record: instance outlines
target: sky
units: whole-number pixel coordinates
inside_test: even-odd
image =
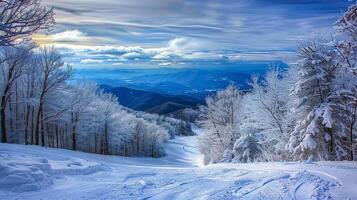
[[[45,5],[55,8],[56,25],[50,32],[37,34],[32,38],[40,45],[53,45],[59,48],[67,62],[78,68],[91,68],[162,67],[185,67],[236,66],[239,61],[260,61],[287,60],[291,58],[302,43],[318,34],[333,31],[333,24],[352,2],[345,0],[129,0],[44,0]]]

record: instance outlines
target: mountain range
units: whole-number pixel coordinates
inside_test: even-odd
[[[265,61],[243,61],[235,67],[219,68],[131,68],[99,69],[77,69],[74,74],[74,80],[84,79],[96,81],[104,91],[109,92],[118,97],[119,101],[122,105],[136,110],[160,114],[178,116],[186,118],[192,118],[186,113],[192,113],[197,109],[197,105],[204,104],[204,98],[218,90],[224,89],[228,84],[234,84],[242,90],[250,90],[249,81],[254,74],[262,78],[266,72],[274,67],[278,66],[284,70],[288,65],[280,61],[269,62]]]
[[[206,96],[211,93],[224,88],[233,83],[241,89],[245,90],[249,89],[249,81],[253,75],[263,76],[268,70],[272,68],[272,64],[261,61],[250,61],[242,62],[242,63],[235,67],[223,68],[146,68],[142,68],[138,69],[130,68],[100,69],[77,69],[75,72],[75,79],[85,79],[94,80],[100,84],[115,87],[122,87],[162,94],[189,97],[203,101]],[[274,65],[278,65],[282,68],[286,67],[285,63],[277,61]]]
[[[143,111],[151,113],[155,113],[163,115],[167,115],[183,109],[197,109],[198,104],[203,104],[203,101],[187,96],[179,95],[172,95],[164,94],[148,91],[139,90],[125,87],[115,87],[107,85],[101,85],[100,88],[106,92],[112,93],[113,95],[117,96],[120,104],[126,107],[136,110]]]

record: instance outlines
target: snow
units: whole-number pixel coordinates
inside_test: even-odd
[[[196,149],[197,136],[187,136],[170,140],[167,150],[167,156],[159,159],[151,158],[127,158],[116,156],[106,156],[73,151],[12,144],[0,144],[0,199],[137,199],[268,199],[353,199],[357,197],[357,162],[310,162],[306,163],[286,162],[238,164],[226,163],[202,166],[202,157]]]
[[[300,145],[305,149],[315,149],[317,145],[317,144],[314,140],[311,134],[306,134],[306,135]]]

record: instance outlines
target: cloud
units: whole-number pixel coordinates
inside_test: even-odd
[[[140,0],[122,1],[115,0],[99,1],[91,0],[87,1],[71,0],[51,1],[47,0],[46,3],[51,6],[55,6],[59,12],[56,17],[58,23],[57,28],[61,29],[68,28],[81,30],[100,37],[109,37],[113,40],[120,40],[116,36],[125,36],[125,42],[138,44],[142,38],[130,37],[131,33],[136,33],[153,43],[157,44],[172,38],[182,38],[186,37],[207,38],[215,41],[230,40],[230,46],[239,47],[239,41],[249,40],[251,42],[256,39],[256,43],[251,43],[252,46],[263,46],[259,38],[265,39],[264,35],[258,32],[287,36],[295,35],[318,28],[330,26],[342,10],[346,9],[348,2],[339,0],[277,0],[246,0],[236,1],[232,0],[224,1],[213,0],[204,2],[195,0],[148,0],[144,1]],[[320,16],[334,16],[326,21],[320,23],[315,17]],[[314,26],[302,29],[298,26],[303,22]],[[265,40],[271,40],[271,36]]]
[[[67,30],[65,31],[52,34],[37,34],[33,35],[33,38],[36,43],[40,45],[54,45],[58,47],[75,46],[75,44],[82,45],[94,40],[94,38],[88,37],[87,34],[78,30]]]
[[[169,47],[175,50],[178,50],[187,48],[188,45],[189,47],[190,41],[186,38],[176,38],[170,41],[169,42]]]
[[[150,55],[143,52],[130,52],[126,53],[120,56],[122,58],[128,60],[136,60],[149,58],[151,57]]]
[[[204,41],[200,39],[196,38],[179,37],[173,39],[168,42],[169,43],[169,47],[172,51],[181,52],[193,52],[201,50],[207,50],[212,46],[210,41]]]
[[[120,66],[124,64],[125,63],[115,62],[117,63],[112,63],[112,66]]]
[[[332,24],[336,21],[342,10],[346,10],[347,6],[355,2],[336,0],[229,0],[225,1],[213,0],[206,1],[190,0],[133,0],[129,1],[113,0],[102,1],[90,0],[86,1],[78,0],[68,0],[54,1],[44,0],[46,4],[55,8],[57,24],[53,35],[35,35],[33,40],[42,45],[53,44],[62,50],[70,60],[84,65],[81,60],[90,59],[104,61],[96,64],[113,66],[115,62],[123,66],[130,65],[162,65],[169,62],[171,66],[180,65],[193,65],[198,66],[209,63],[219,63],[236,62],[240,60],[255,60],[284,59],[292,54],[301,42],[310,38],[317,32],[331,31]]]
[[[82,59],[80,62],[80,63],[87,64],[99,63],[103,63],[105,61],[103,60],[88,59]]]
[[[65,31],[58,34],[46,36],[52,39],[52,44],[61,50],[66,58],[70,59],[72,62],[76,62],[76,58],[80,58],[77,63],[82,64],[101,64],[105,65],[110,64],[111,66],[130,65],[134,64],[136,65],[155,66],[153,65],[162,66],[172,66],[177,65],[192,64],[195,62],[201,62],[223,60],[227,60],[228,57],[216,52],[202,51],[205,46],[203,42],[192,38],[175,38],[169,41],[164,45],[160,47],[123,46],[109,45],[102,46],[86,45],[81,44],[80,41],[92,39],[85,33],[77,31]],[[75,63],[73,67],[77,67]]]
[[[159,66],[169,66],[173,64],[170,62],[165,62],[163,63],[159,63]]]
[[[54,43],[69,42],[81,42],[85,40],[87,40],[90,38],[87,38],[86,33],[84,33],[78,30],[69,30],[62,32],[54,34],[53,34],[49,36]]]

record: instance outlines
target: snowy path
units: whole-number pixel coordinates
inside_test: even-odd
[[[357,164],[349,162],[307,164],[297,163],[268,163],[246,164],[219,164],[206,167],[199,167],[200,156],[196,148],[196,137],[178,137],[170,142],[167,150],[168,156],[160,159],[146,158],[126,158],[114,156],[104,156],[58,149],[44,149],[40,147],[4,144],[0,144],[0,199],[127,199],[264,199],[357,199]]]

